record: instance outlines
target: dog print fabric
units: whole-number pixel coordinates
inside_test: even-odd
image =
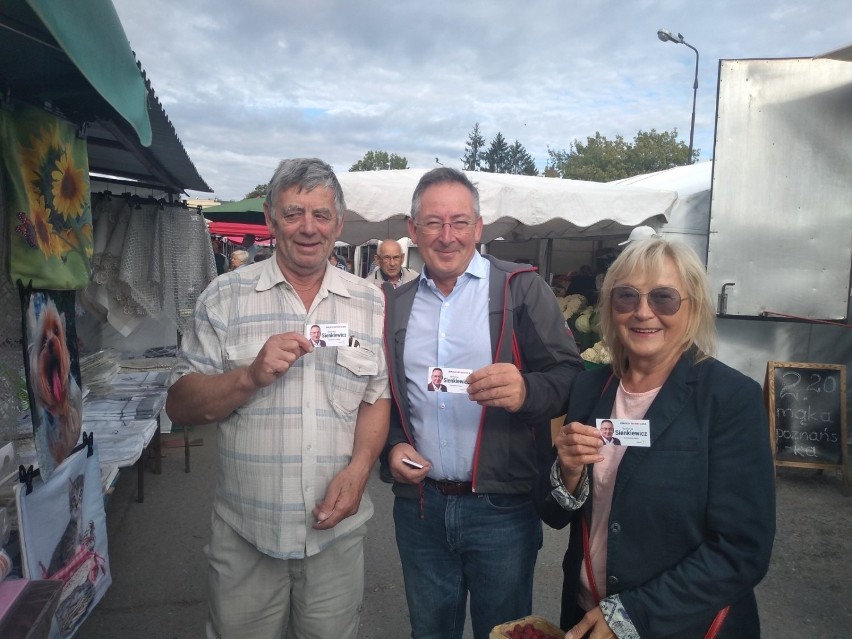
[[[11,281],[38,288],[64,290],[83,288],[89,283],[93,242],[88,160],[85,140],[77,137],[75,126],[39,108],[17,105],[13,111],[0,109],[0,163],[6,168],[0,175],[3,180],[4,205],[8,212],[11,262],[10,269]]]
[[[24,315],[24,357],[35,443],[40,471],[45,480],[49,479],[53,471],[72,451],[80,438],[82,419],[82,388],[74,316],[75,291],[48,291],[21,289],[21,304]]]
[[[46,482],[39,476],[33,478],[31,494],[26,494],[26,484],[16,485],[16,499],[18,510],[23,576],[30,579],[55,579],[63,582],[59,603],[54,614],[50,634],[51,639],[66,639],[72,636],[105,593],[111,582],[106,528],[99,460],[95,443],[92,456],[88,456],[87,446],[74,453],[55,469],[53,476]]]

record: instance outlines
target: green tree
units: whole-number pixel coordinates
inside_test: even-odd
[[[407,159],[394,153],[389,154],[385,151],[371,151],[366,152],[363,158],[351,166],[349,172],[379,170],[390,170],[405,169],[409,168]]]
[[[268,190],[268,184],[258,184],[254,189],[245,195],[245,199],[257,197],[266,197]]]
[[[649,132],[639,131],[634,139],[631,152],[632,164],[631,170],[635,170],[637,174],[648,173],[688,164],[697,160],[699,156],[700,150],[693,150],[693,157],[689,159],[689,151],[687,143],[677,141],[677,129],[667,132],[658,133],[653,129]]]
[[[509,147],[508,168],[507,173],[522,175],[538,175],[538,171],[532,158],[521,143],[516,140],[513,145]]]
[[[474,171],[480,170],[485,154],[484,150],[486,141],[480,130],[478,121],[469,135],[468,140],[465,144],[465,151],[464,155],[461,159],[463,170]]]
[[[485,171],[493,173],[507,173],[510,164],[509,151],[509,145],[499,131],[492,140],[488,149],[485,153],[484,158],[486,166]]]
[[[588,137],[585,144],[578,139],[571,143],[569,150],[557,150],[548,148],[549,159],[545,174],[555,174],[563,178],[605,182],[689,164],[689,150],[686,144],[677,140],[677,130],[659,133],[652,128],[649,132],[639,131],[632,142],[626,142],[620,134],[613,140],[609,140],[598,132],[592,137]],[[698,159],[700,151],[696,149],[693,153],[693,161]]]

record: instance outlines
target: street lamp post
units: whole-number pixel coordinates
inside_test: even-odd
[[[694,81],[693,90],[693,100],[690,130],[688,163],[693,164],[693,147],[696,107],[698,80],[699,54],[696,48],[685,41],[683,36],[679,32],[676,37],[669,31],[661,28],[657,33],[659,39],[664,42],[671,42],[684,45],[693,50],[696,56]]]

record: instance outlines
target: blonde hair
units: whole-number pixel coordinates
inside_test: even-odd
[[[601,333],[612,354],[612,366],[616,376],[623,377],[628,365],[626,350],[619,340],[612,316],[611,299],[612,289],[617,283],[637,274],[653,279],[662,272],[666,258],[671,259],[685,289],[679,291],[683,299],[689,301],[686,309],[689,315],[686,330],[680,345],[681,352],[685,352],[694,345],[697,350],[695,362],[701,361],[714,355],[716,346],[715,310],[711,295],[709,279],[703,265],[693,250],[685,244],[660,238],[632,242],[611,265],[603,281],[599,304],[599,312]]]

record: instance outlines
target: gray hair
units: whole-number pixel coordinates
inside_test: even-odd
[[[231,260],[235,259],[239,260],[243,264],[247,263],[249,258],[249,253],[245,250],[234,250],[231,254]]]
[[[280,193],[295,186],[302,191],[312,191],[317,188],[326,188],[332,191],[338,224],[342,221],[346,208],[343,191],[330,165],[317,158],[296,158],[282,160],[275,171],[269,183],[266,201],[273,219],[276,215],[275,206]]]
[[[422,176],[413,194],[410,214],[412,219],[417,219],[420,212],[421,200],[423,192],[428,188],[435,185],[448,183],[451,184],[459,184],[468,189],[471,194],[473,201],[474,217],[479,219],[480,213],[479,193],[477,188],[463,172],[449,167],[439,167],[429,171]]]

